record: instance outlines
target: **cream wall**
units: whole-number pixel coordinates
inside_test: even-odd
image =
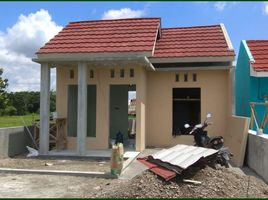
[[[142,90],[146,88],[140,84],[145,84],[146,75],[144,67],[139,66],[133,67],[129,66],[115,67],[92,67],[88,66],[88,84],[95,84],[97,91],[96,133],[96,138],[91,137],[87,137],[87,149],[108,149],[109,127],[109,91],[110,85],[115,84],[136,84],[136,90],[140,89],[137,93],[137,109],[139,110],[137,116],[137,126],[144,127],[137,130],[137,149],[144,149],[145,143],[144,144],[145,132],[145,122],[144,122],[145,112],[144,108],[145,104],[145,92]],[[67,118],[68,93],[68,85],[73,84],[77,84],[77,68],[74,64],[74,66],[57,66],[57,97],[56,101],[58,117],[62,117]],[[67,149],[76,149],[76,137],[67,137]],[[124,78],[119,77],[120,69],[125,69],[125,73]],[[130,67],[134,69],[134,74],[135,74],[133,78],[129,76]],[[113,78],[110,77],[110,72],[111,68],[115,70],[115,77]],[[74,79],[69,79],[70,75],[69,74],[71,69],[74,70]],[[89,73],[90,69],[94,69],[94,78],[90,78]],[[144,115],[140,116],[142,112]]]
[[[172,137],[172,88],[198,87],[201,88],[201,120],[204,120],[206,113],[210,112],[214,115],[212,119],[213,123],[207,130],[209,135],[222,135],[224,136],[227,130],[227,119],[229,99],[228,91],[229,71],[227,70],[213,70],[209,71],[191,71],[169,72],[147,72],[147,117],[146,146],[153,147],[165,147],[181,143],[188,144],[193,144],[193,136],[180,136]],[[175,74],[180,73],[180,81],[175,83]],[[197,73],[197,82],[192,82],[192,74]],[[183,76],[186,72],[188,75],[188,82],[183,82]]]
[[[96,133],[96,138],[87,137],[87,149],[104,149],[108,148],[109,127],[109,85],[114,84],[136,84],[137,98],[136,106],[137,112],[137,122],[136,149],[140,151],[147,147],[165,147],[180,143],[193,144],[193,136],[172,136],[172,88],[179,87],[201,87],[201,119],[204,120],[206,113],[210,112],[214,115],[212,119],[213,123],[208,129],[208,135],[225,135],[227,128],[227,121],[229,114],[228,110],[230,106],[229,95],[229,70],[195,71],[165,72],[148,71],[143,67],[139,66],[137,67],[125,66],[125,78],[119,78],[119,72],[122,67],[92,67],[88,66],[88,71],[93,68],[94,72],[94,78],[88,78],[88,84],[96,84],[97,88],[97,100]],[[59,117],[67,117],[67,106],[68,102],[67,87],[70,84],[77,84],[77,70],[76,66],[57,66],[57,111]],[[76,137],[68,137],[68,148],[73,149],[76,147]],[[134,67],[135,71],[134,79],[129,77],[129,69]],[[74,69],[74,79],[69,79],[69,73],[70,69]],[[110,69],[115,69],[115,78],[110,78]],[[180,73],[180,82],[175,82],[175,74]],[[192,74],[197,73],[197,82],[192,82]],[[188,74],[188,82],[183,81],[184,72]]]

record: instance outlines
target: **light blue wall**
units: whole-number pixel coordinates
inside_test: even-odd
[[[236,87],[236,115],[240,116],[251,117],[250,106],[249,102],[264,102],[264,96],[268,97],[268,77],[256,77],[250,76],[250,62],[253,58],[247,46],[246,41],[242,41],[240,45],[239,55],[238,56],[236,68],[236,79],[235,83]],[[265,106],[255,106],[258,116],[262,118],[265,111]],[[268,134],[268,124],[263,131]],[[253,128],[256,129],[256,127]]]
[[[241,116],[246,116],[244,117],[250,116],[250,109],[249,105],[250,99],[250,68],[249,61],[250,59],[243,41],[242,41],[240,45],[240,46],[235,73],[235,82],[236,110],[236,115]]]

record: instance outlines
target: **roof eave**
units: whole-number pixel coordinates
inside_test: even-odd
[[[116,60],[120,59],[125,60],[139,58],[148,57],[152,55],[152,51],[145,51],[143,52],[123,52],[95,53],[44,53],[36,54],[37,57],[33,58],[32,61],[35,62],[39,63],[46,62],[66,62],[71,61],[69,62],[78,61],[76,62],[83,61],[105,61]]]
[[[212,57],[163,57],[165,58],[150,57],[149,60],[153,63],[166,63],[183,62],[231,62],[235,60],[235,57],[233,56],[222,56],[214,57],[210,56]]]
[[[233,66],[231,65],[227,66],[223,66],[203,67],[184,67],[174,68],[176,67],[170,68],[160,68],[162,69],[157,68],[156,71],[193,71],[193,70],[197,71],[201,71],[206,70],[204,71],[211,70],[228,70],[233,68]]]
[[[250,76],[255,77],[268,77],[268,71],[255,71],[253,67],[250,65]]]

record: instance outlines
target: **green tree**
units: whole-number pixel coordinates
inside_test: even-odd
[[[6,79],[2,78],[3,70],[4,69],[0,68],[0,115],[3,115],[5,109],[8,103],[7,93],[6,90],[8,86],[8,79]]]
[[[52,91],[54,90],[50,91],[50,112],[55,112],[56,110],[56,91]]]
[[[19,92],[11,92],[7,94],[9,101],[9,106],[15,107],[13,108],[9,108],[6,113],[6,114],[10,115],[14,115],[15,112],[18,115],[23,115],[31,113],[39,113],[40,101],[40,92],[28,91],[23,91]],[[55,112],[56,108],[56,92],[54,91],[50,91],[50,112]]]

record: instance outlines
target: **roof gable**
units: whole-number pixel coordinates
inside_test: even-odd
[[[247,40],[246,42],[249,49],[254,59],[254,62],[251,62],[251,65],[254,70],[254,71],[259,72],[264,71],[268,71],[268,40]]]

